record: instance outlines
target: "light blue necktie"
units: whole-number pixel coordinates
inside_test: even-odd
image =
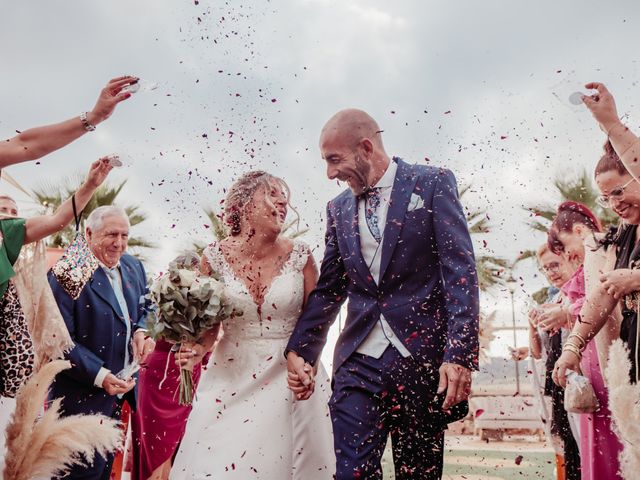
[[[131,333],[130,317],[127,304],[123,292],[121,281],[121,276],[117,267],[109,269],[110,268],[102,267],[111,281],[112,287],[119,305],[124,317],[127,329],[126,338],[125,358],[124,365],[125,367],[129,365],[129,345]]]
[[[368,190],[365,194],[365,198],[366,202],[365,207],[365,215],[366,223],[372,235],[379,244],[381,241],[381,234],[379,226],[378,209],[380,205],[380,188],[375,187]]]

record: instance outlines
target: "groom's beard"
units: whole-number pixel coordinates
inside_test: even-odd
[[[352,173],[349,177],[351,181],[349,185],[354,195],[358,196],[366,192],[371,186],[367,183],[371,168],[370,164],[363,160],[359,155],[355,155],[354,161],[355,163]]]

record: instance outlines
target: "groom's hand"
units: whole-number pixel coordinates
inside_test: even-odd
[[[439,380],[438,393],[442,393],[446,391],[446,396],[442,406],[443,410],[447,410],[468,398],[471,390],[471,371],[460,365],[444,362],[439,369]]]
[[[315,387],[314,374],[313,367],[295,352],[289,351],[287,354],[287,363],[288,375],[287,379],[289,388],[296,396],[297,400],[305,400],[309,398],[313,392]]]

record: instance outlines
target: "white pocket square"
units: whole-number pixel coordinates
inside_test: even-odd
[[[407,208],[407,212],[411,212],[416,210],[419,209],[424,208],[424,202],[423,198],[418,195],[412,192],[411,197],[409,204]]]

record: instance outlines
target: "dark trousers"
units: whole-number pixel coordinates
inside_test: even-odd
[[[332,419],[337,466],[336,480],[358,479],[382,480],[381,460],[389,433],[391,434],[396,480],[422,479],[440,479],[442,475],[445,421],[440,408],[442,397],[436,398],[438,379],[437,368],[416,362],[412,357],[403,358],[394,347],[389,347],[380,359],[355,353],[335,372],[333,380],[333,392],[329,405]]]
[[[552,433],[556,434],[562,439],[564,446],[564,456],[566,480],[581,480],[580,454],[579,448],[571,430],[568,415],[564,407],[564,389],[554,384],[551,389],[552,407]]]

